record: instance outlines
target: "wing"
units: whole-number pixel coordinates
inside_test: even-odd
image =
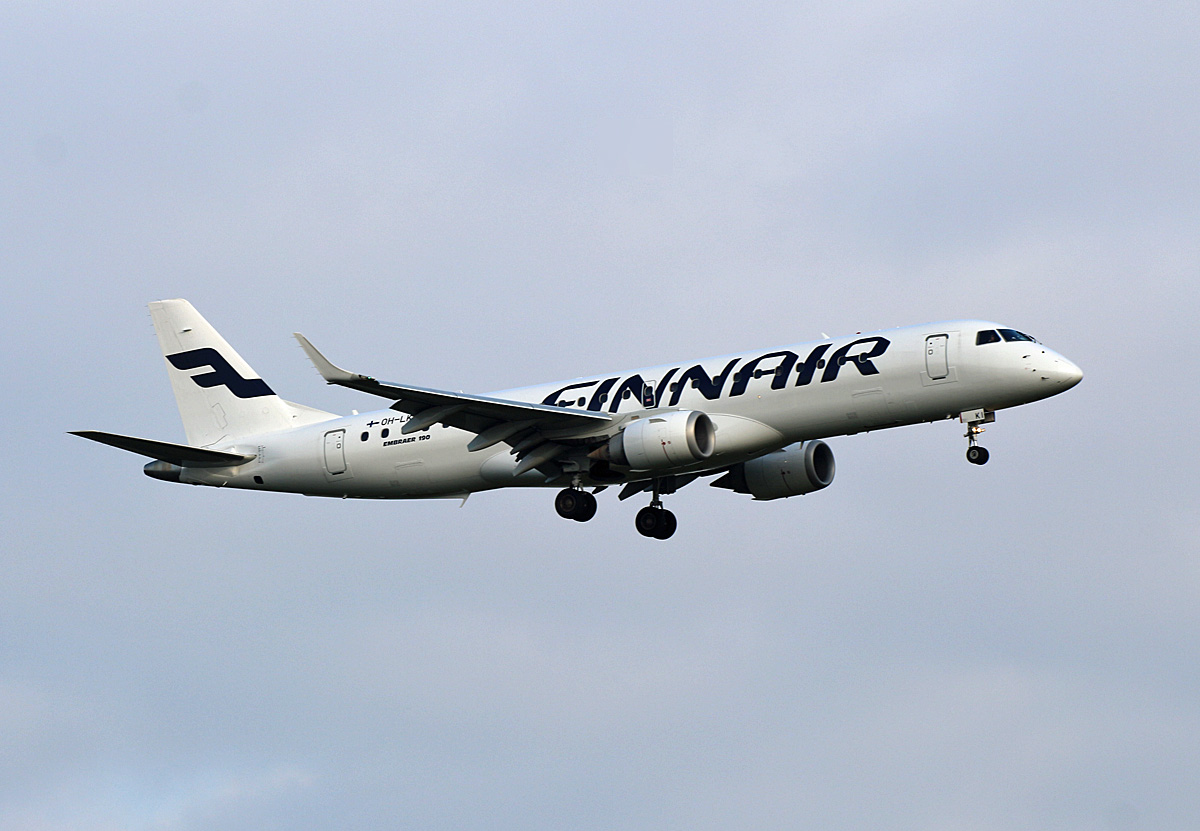
[[[401,429],[402,434],[417,432],[438,423],[477,434],[467,447],[471,451],[478,451],[502,442],[508,442],[520,458],[515,475],[551,462],[568,451],[571,444],[587,438],[600,439],[615,420],[610,414],[381,382],[372,377],[350,372],[335,365],[326,358],[300,333],[293,334],[326,382],[393,400],[392,409],[412,415]]]
[[[246,455],[216,451],[190,446],[97,431],[69,431],[74,435],[182,467],[227,467],[243,464],[256,458],[254,455]]]

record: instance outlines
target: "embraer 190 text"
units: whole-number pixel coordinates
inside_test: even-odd
[[[296,338],[325,380],[391,401],[388,409],[343,417],[281,399],[186,300],[155,301],[149,306],[188,439],[186,446],[90,430],[74,434],[154,459],[144,469],[149,476],[173,482],[346,498],[465,498],[471,493],[510,486],[560,488],[554,504],[561,517],[584,522],[595,516],[598,492],[619,484],[621,499],[650,492],[650,504],[636,515],[636,528],[644,536],[666,539],[675,532],[676,520],[661,499],[702,476],[717,476],[711,485],[765,500],[807,494],[832,484],[835,468],[833,454],[823,438],[957,417],[967,425],[968,461],[982,466],[989,456],[976,440],[996,411],[1053,396],[1078,384],[1083,374],[1075,364],[1021,332],[989,322],[965,320],[914,326],[500,392],[481,396],[381,382],[334,366],[299,333]]]

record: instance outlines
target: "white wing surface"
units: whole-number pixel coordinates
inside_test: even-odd
[[[293,334],[327,383],[347,387],[395,401],[390,408],[412,415],[401,431],[406,434],[425,429],[435,424],[442,424],[477,434],[469,446],[471,451],[480,450],[502,441],[512,444],[525,443],[529,450],[542,442],[530,442],[531,437],[551,435],[561,439],[577,435],[581,437],[600,433],[616,419],[610,414],[438,390],[379,381],[372,377],[350,372],[335,365],[326,358],[300,333]]]

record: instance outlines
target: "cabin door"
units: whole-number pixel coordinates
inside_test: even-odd
[[[927,336],[926,341],[926,361],[927,373],[931,379],[941,379],[948,376],[948,361],[947,350],[948,336],[944,334]]]
[[[329,431],[324,436],[324,457],[326,468],[329,474],[343,474],[346,470],[346,466],[344,448],[345,430]]]

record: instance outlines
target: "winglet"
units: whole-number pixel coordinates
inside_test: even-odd
[[[293,335],[317,370],[328,384],[344,384],[348,382],[363,381],[374,381],[375,379],[355,373],[350,372],[335,365],[316,349],[307,338],[296,331]]]

